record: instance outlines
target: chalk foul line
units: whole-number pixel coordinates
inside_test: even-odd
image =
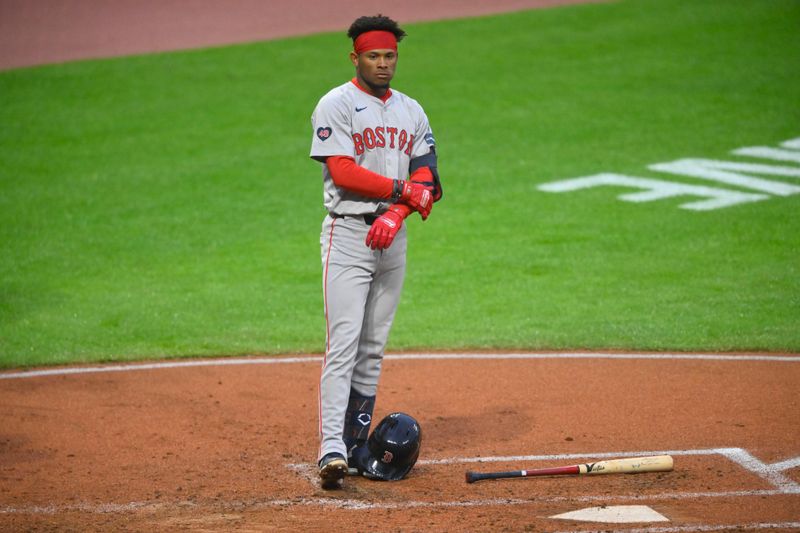
[[[767,464],[761,461],[742,448],[713,448],[709,449],[677,450],[634,451],[624,452],[605,452],[593,454],[528,455],[514,456],[458,458],[425,460],[419,461],[419,464],[447,464],[497,462],[512,462],[558,460],[603,459],[611,459],[625,457],[642,457],[656,455],[688,456],[693,455],[720,455],[763,478],[777,489],[787,494],[800,494],[800,485],[787,477],[782,472],[800,465],[800,457],[796,457],[772,464]]]
[[[731,498],[780,496],[800,494],[800,485],[785,476],[783,471],[800,466],[800,456],[767,465],[742,448],[726,448],[610,452],[579,454],[527,455],[484,457],[462,457],[422,460],[417,464],[424,466],[502,462],[595,459],[657,455],[689,456],[708,455],[720,455],[760,477],[774,487],[770,489],[727,491],[673,492],[642,494],[565,496],[538,496],[530,499],[491,498],[450,501],[402,501],[380,502],[333,498],[303,497],[292,499],[257,499],[221,502],[176,501],[170,502],[86,503],[16,507],[0,507],[0,514],[15,514],[54,515],[67,512],[81,512],[95,514],[112,514],[180,509],[191,509],[195,511],[213,511],[223,509],[254,510],[296,506],[314,506],[356,511],[425,508],[464,508],[494,506],[516,506],[546,503],[576,502],[589,503],[661,501],[666,500],[686,500],[704,498]],[[628,533],[676,533],[698,531],[719,531],[727,528],[752,529],[794,528],[794,521],[780,524],[733,524],[722,526],[689,526],[627,530]],[[312,484],[317,485],[315,465],[308,463],[292,463],[285,466]]]
[[[768,523],[756,523],[713,525],[674,526],[658,527],[652,527],[629,529],[614,529],[614,533],[698,533],[722,531],[729,531],[733,530],[738,531],[779,529],[800,530],[800,522],[782,522]],[[555,533],[593,533],[584,529],[578,530],[560,531]]]
[[[205,503],[196,501],[105,503],[98,504],[84,503],[64,505],[51,505],[16,507],[8,506],[0,508],[0,514],[41,514],[54,515],[67,512],[83,512],[93,514],[108,514],[138,512],[151,512],[161,510],[184,509],[218,511],[228,509],[249,510],[254,511],[276,507],[313,506],[359,511],[368,510],[397,510],[417,508],[468,508],[500,505],[506,506],[534,505],[544,503],[578,502],[587,503],[606,502],[681,500],[704,498],[729,498],[779,496],[787,493],[777,490],[747,490],[743,491],[672,493],[659,493],[644,495],[539,496],[529,499],[519,499],[501,498],[446,501],[426,501],[412,500],[389,502],[378,502],[349,499],[306,497],[293,499],[257,500],[247,500]]]
[[[766,464],[742,448],[707,448],[691,450],[660,450],[572,454],[490,456],[486,457],[455,457],[444,459],[424,459],[417,462],[418,465],[442,465],[488,463],[514,463],[521,462],[614,459],[622,457],[645,457],[653,455],[672,455],[677,456],[700,455],[720,455],[743,468],[755,474],[775,488],[768,493],[783,494],[800,494],[800,485],[783,474],[784,471],[800,466],[800,457],[795,457],[771,464]],[[312,483],[317,483],[315,466],[307,463],[290,463],[285,466]],[[728,495],[743,496],[757,494],[763,495],[765,491],[737,491],[735,492],[718,492],[692,493],[691,497],[703,496],[714,497]],[[649,499],[650,495],[642,496],[619,496],[621,498]],[[681,498],[683,493],[667,494],[666,496]]]
[[[582,359],[597,360],[687,360],[729,362],[771,362],[794,363],[800,362],[800,356],[791,355],[783,356],[778,355],[748,354],[736,355],[732,354],[684,353],[628,353],[624,354],[612,353],[558,353],[515,353],[493,354],[464,353],[456,354],[387,354],[384,359],[390,361],[437,360],[578,360]],[[295,357],[275,357],[255,357],[189,360],[148,363],[115,364],[79,367],[68,367],[12,372],[0,372],[0,380],[114,372],[125,372],[200,367],[285,364],[321,363],[323,357],[317,356]]]

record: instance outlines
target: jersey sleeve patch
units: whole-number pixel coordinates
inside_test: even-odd
[[[327,157],[336,155],[349,156],[355,156],[353,140],[351,136],[351,116],[352,111],[349,100],[340,87],[332,90],[320,100],[311,117],[312,127],[311,150],[309,155],[314,159],[320,161]]]

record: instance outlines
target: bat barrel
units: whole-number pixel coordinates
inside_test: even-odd
[[[660,456],[656,456],[610,460],[580,465],[582,474],[587,474],[591,475],[600,474],[629,473],[662,472],[673,470],[673,460],[671,456],[667,455]]]
[[[591,475],[621,473],[660,472],[673,470],[673,461],[671,456],[667,455],[602,461],[590,463],[551,468],[502,472],[491,472],[483,473],[466,471],[466,483],[473,483],[481,480],[492,479],[511,478],[541,476],[576,475],[587,474]]]

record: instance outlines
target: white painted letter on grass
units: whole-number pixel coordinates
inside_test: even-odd
[[[782,147],[792,149],[800,149],[800,138],[796,138],[794,139],[788,140],[782,143],[781,144]]]
[[[749,176],[743,173],[765,174],[800,178],[800,168],[750,163],[743,163],[702,159],[681,159],[672,162],[652,164],[647,168],[656,171],[711,180],[761,191],[780,196],[787,196],[800,193],[800,186],[786,183]]]
[[[618,186],[644,189],[644,191],[620,195],[619,199],[631,202],[644,202],[681,196],[698,196],[707,199],[681,204],[680,208],[699,211],[711,210],[739,204],[764,200],[770,196],[758,194],[674,182],[609,173],[603,173],[595,175],[553,182],[539,185],[537,189],[548,192],[566,192],[600,186]]]
[[[731,152],[732,154],[782,161],[788,161],[800,163],[800,151],[796,150],[786,150],[769,147],[742,147]]]

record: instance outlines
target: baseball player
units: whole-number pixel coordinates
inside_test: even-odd
[[[326,321],[326,348],[319,389],[319,475],[324,489],[340,487],[353,451],[367,441],[384,351],[402,289],[406,259],[406,217],[417,211],[425,221],[442,192],[438,175],[434,138],[425,114],[418,102],[390,87],[398,59],[398,43],[406,34],[393,19],[380,15],[355,19],[347,34],[354,44],[349,56],[355,70],[355,77],[322,96],[312,115],[313,135],[310,156],[322,164],[324,206],[329,211],[322,224],[321,243],[324,306]]]

